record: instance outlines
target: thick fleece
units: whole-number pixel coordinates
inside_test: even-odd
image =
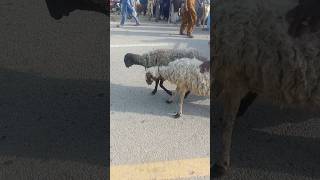
[[[144,68],[149,68],[153,66],[166,65],[171,62],[177,59],[184,58],[196,58],[202,61],[207,61],[208,59],[200,54],[198,50],[190,48],[188,49],[159,49],[148,52],[141,55],[131,53],[127,53],[124,58],[124,62],[127,68],[133,65],[140,65],[146,67]]]
[[[200,65],[204,62],[194,58],[193,59],[187,58],[183,58],[172,62],[165,66],[152,67],[147,69],[147,75],[157,78],[162,77],[167,80],[176,85],[177,85],[176,92],[174,94],[179,94],[180,97],[179,110],[176,116],[177,118],[182,114],[183,98],[186,92],[190,91],[195,94],[201,96],[210,96],[210,72],[208,71],[201,73],[200,70]],[[175,97],[173,95],[170,100],[171,100]]]
[[[219,96],[223,99],[224,113],[222,135],[222,147],[221,154],[215,167],[217,176],[225,173],[229,167],[230,163],[230,158],[231,140],[234,121],[238,112],[241,100],[248,94],[253,93],[257,95],[265,97],[280,105],[306,105],[316,108],[320,108],[320,32],[312,31],[307,31],[298,36],[292,36],[288,31],[290,24],[286,21],[288,14],[297,4],[290,0],[217,0],[215,3],[213,30],[213,36],[214,45],[213,55],[214,59],[210,66],[213,73],[213,92],[216,92],[215,97]]]

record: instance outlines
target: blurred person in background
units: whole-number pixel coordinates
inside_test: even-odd
[[[137,17],[137,15],[136,11],[134,7],[134,3],[133,0],[122,0],[120,1],[121,7],[121,13],[122,17],[121,19],[120,26],[124,26],[124,24],[126,20],[128,15],[131,15],[134,19],[136,22],[136,26],[140,25],[140,23]]]
[[[189,38],[193,38],[193,37],[192,33],[196,22],[197,17],[195,9],[195,1],[197,0],[185,0],[184,6],[182,9],[182,20],[180,28],[180,35],[184,35],[184,31],[186,30],[187,31],[187,35]]]
[[[204,7],[204,1],[202,0],[195,0],[196,2],[196,7],[195,5],[197,17],[196,25],[197,27],[200,26],[201,21],[201,17],[203,16],[204,9],[203,11]]]
[[[164,20],[168,20],[169,18],[169,14],[170,10],[169,12],[170,8],[170,0],[163,0],[162,3],[162,15]]]
[[[160,12],[161,2],[163,0],[155,0],[154,6],[155,4],[154,8],[155,20],[156,22],[161,19],[160,16],[161,10]]]
[[[154,0],[147,0],[148,3],[147,8],[147,14],[151,20],[152,16],[153,18],[153,10],[154,4]]]
[[[140,0],[141,8],[142,8],[142,12],[141,13],[145,16],[147,12],[147,10],[148,0]]]

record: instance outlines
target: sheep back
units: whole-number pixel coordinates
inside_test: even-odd
[[[171,62],[177,59],[184,58],[196,58],[203,61],[207,61],[207,58],[204,57],[200,55],[199,51],[198,51],[195,49],[189,48],[191,49],[160,49],[154,50],[148,53],[143,54],[142,56],[146,61],[145,67],[148,68],[152,67],[153,66],[163,66],[167,65]]]
[[[185,90],[189,90],[193,93],[200,96],[209,96],[210,94],[210,72],[201,73],[199,67],[203,62],[196,59],[185,58],[181,58],[169,63],[167,66],[153,67],[148,69],[147,72],[151,72],[154,76],[158,77],[160,76],[174,84],[175,84],[179,87],[182,87],[187,89]]]

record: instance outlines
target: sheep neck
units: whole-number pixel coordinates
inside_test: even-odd
[[[160,78],[165,78],[167,77],[163,77],[160,72],[161,72],[160,67],[161,66],[157,66],[157,77]]]
[[[143,56],[139,56],[136,58],[132,59],[132,64],[144,66],[145,68],[149,68],[148,67],[149,62],[147,61],[149,61],[147,56],[145,55],[141,55]]]

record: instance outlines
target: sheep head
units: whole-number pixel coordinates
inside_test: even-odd
[[[300,0],[298,5],[291,10],[286,14],[286,19],[289,24],[289,28],[288,32],[291,36],[295,37],[299,37],[302,34],[309,31],[314,33],[320,30],[320,10],[319,12],[320,5],[320,1],[316,0]]]
[[[143,58],[140,55],[131,53],[127,53],[124,58],[124,62],[127,68],[128,68],[133,65],[144,65],[141,62]]]
[[[150,72],[147,72],[146,75],[146,82],[149,86],[150,85],[153,83],[154,79],[154,78]]]
[[[152,68],[148,68],[146,74],[146,82],[149,86],[150,85],[154,82],[152,81],[156,81],[161,78],[157,70],[157,67],[150,67]]]

